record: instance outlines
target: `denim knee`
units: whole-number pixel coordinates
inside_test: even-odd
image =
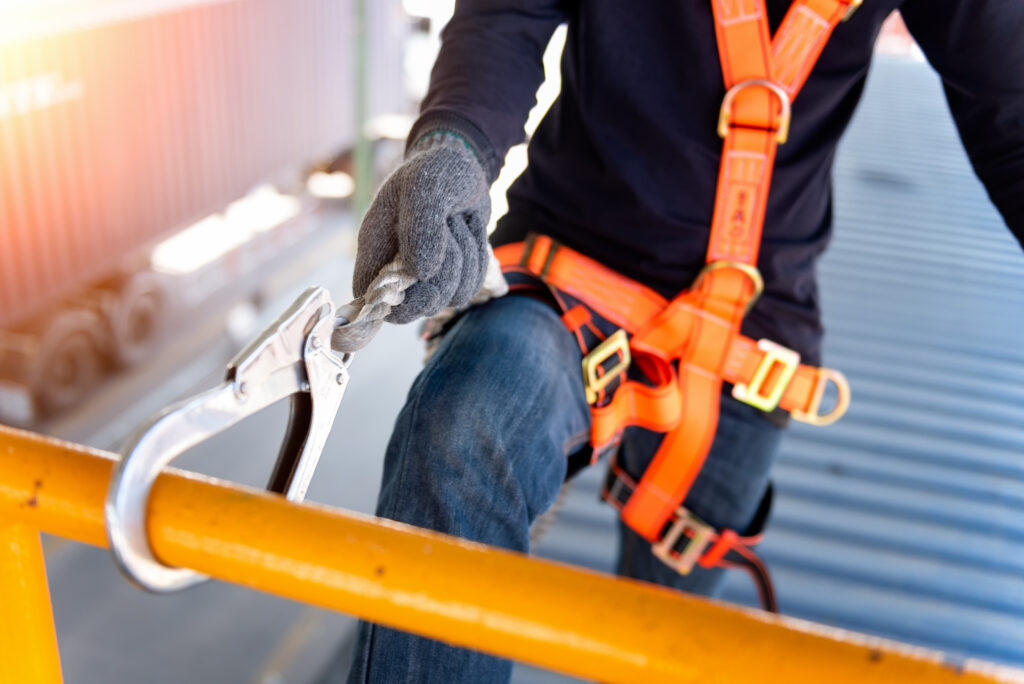
[[[578,375],[580,353],[556,314],[546,304],[521,297],[508,297],[470,311],[450,330],[411,389],[388,448],[378,514],[450,533],[524,550],[528,525],[554,501],[565,473],[565,450],[589,430],[589,415]]]
[[[413,386],[399,416],[385,458],[383,486],[378,505],[378,515],[474,540],[523,551],[529,548],[529,524],[555,500],[565,475],[567,451],[587,437],[590,419],[580,376],[581,354],[556,313],[544,303],[512,295],[469,311],[447,334]],[[508,661],[362,622],[349,682],[421,681],[428,670],[439,681],[508,681],[512,666]]]

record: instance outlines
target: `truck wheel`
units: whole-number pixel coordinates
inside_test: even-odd
[[[125,281],[118,291],[116,303],[107,315],[113,341],[112,355],[116,363],[125,367],[137,364],[148,356],[159,339],[163,322],[168,318],[167,303],[167,290],[162,279],[154,273],[144,271],[134,274]]]
[[[35,362],[30,385],[37,402],[44,413],[53,413],[64,410],[78,404],[103,375],[103,365],[100,349],[100,341],[103,337],[103,322],[97,313],[83,309],[71,309],[57,313],[51,318],[40,339],[40,347]]]

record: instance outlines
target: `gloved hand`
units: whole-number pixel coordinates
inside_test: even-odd
[[[404,163],[383,183],[364,218],[359,232],[353,286],[354,295],[361,297],[384,266],[400,255],[404,270],[418,281],[406,290],[402,304],[394,308],[385,320],[394,323],[407,323],[424,316],[433,316],[443,308],[464,306],[481,289],[488,263],[486,228],[490,217],[489,189],[484,169],[462,137],[450,132],[439,131],[425,135],[409,149]]]

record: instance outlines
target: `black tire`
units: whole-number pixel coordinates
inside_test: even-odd
[[[121,287],[117,295],[117,302],[108,315],[108,324],[111,332],[113,345],[111,351],[114,362],[121,367],[130,367],[148,358],[160,338],[164,322],[168,316],[167,306],[168,294],[163,281],[155,274],[148,272],[140,272],[127,279]]]
[[[39,406],[46,415],[65,410],[79,403],[104,375],[104,367],[100,347],[102,336],[102,322],[99,316],[91,311],[78,309],[60,312],[51,319],[41,338],[40,350],[35,360],[31,383],[33,394]]]

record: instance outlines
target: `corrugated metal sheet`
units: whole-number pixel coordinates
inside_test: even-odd
[[[352,46],[354,7],[352,0],[239,0],[186,6],[142,16],[95,25],[60,34],[0,44],[0,325],[6,325],[85,282],[110,272],[128,254],[220,208],[276,174],[336,152],[354,139],[354,55]],[[370,22],[375,66],[372,114],[393,111],[403,91],[400,32],[405,24],[394,20],[401,3],[392,0],[374,4]]]
[[[924,64],[880,59],[872,71],[865,99],[842,145],[836,168],[836,238],[819,269],[827,330],[827,363],[848,373],[855,401],[845,419],[824,430],[795,424],[784,443],[775,473],[778,497],[771,527],[761,549],[776,577],[783,613],[1010,665],[1024,665],[1024,344],[1024,255],[974,177],[957,138],[934,73]],[[584,473],[557,525],[538,547],[539,554],[605,570],[613,568],[613,511],[596,502],[601,472]],[[722,598],[753,606],[754,592],[744,573],[732,573]],[[520,667],[517,682],[564,680]]]

